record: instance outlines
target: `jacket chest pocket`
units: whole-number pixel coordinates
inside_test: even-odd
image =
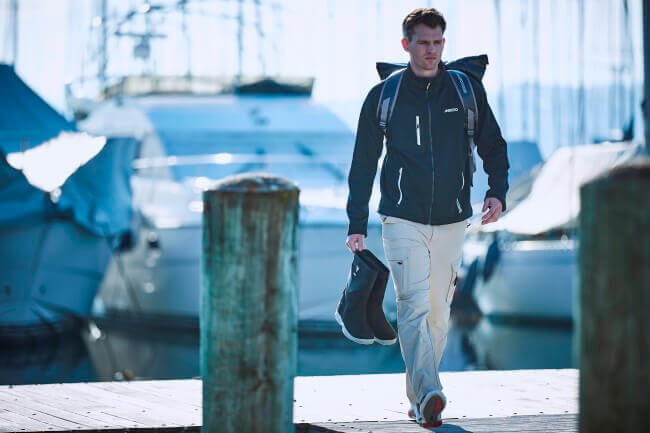
[[[418,155],[427,151],[430,146],[430,142],[428,128],[428,118],[427,111],[408,109],[403,112],[398,112],[398,108],[405,108],[403,107],[396,107],[391,118],[389,134],[391,138],[391,144],[405,154]]]

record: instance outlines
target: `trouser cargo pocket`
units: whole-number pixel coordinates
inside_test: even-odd
[[[457,285],[457,281],[459,266],[458,262],[451,265],[451,276],[447,292],[446,301],[449,305],[452,301]]]

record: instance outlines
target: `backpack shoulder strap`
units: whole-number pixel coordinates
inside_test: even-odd
[[[474,135],[478,122],[478,109],[474,92],[470,79],[467,74],[459,70],[449,69],[448,71],[457,92],[462,103],[465,115],[465,127],[468,138],[470,149],[472,155],[470,163],[472,172],[474,172],[476,168],[473,153],[476,146],[474,142]]]
[[[403,75],[404,68],[395,71],[385,79],[381,91],[377,108],[377,116],[380,128],[385,137],[387,133],[387,128],[398,96],[399,90]]]

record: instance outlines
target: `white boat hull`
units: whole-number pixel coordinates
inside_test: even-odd
[[[132,251],[116,255],[111,262],[100,290],[97,305],[97,313],[129,313],[160,318],[172,317],[198,320],[199,311],[200,269],[202,230],[200,226],[187,226],[173,229],[145,229],[141,232],[136,246]],[[352,256],[345,246],[346,227],[335,225],[300,225],[299,230],[300,247],[299,256],[299,320],[304,326],[308,321],[315,326],[320,323],[326,326],[334,324],[334,312],[347,278]],[[380,227],[370,225],[366,246],[383,259]],[[396,319],[396,305],[392,282],[388,282],[384,303],[384,308],[390,321]],[[151,248],[147,241],[148,233],[155,233],[159,248]]]
[[[529,319],[571,321],[573,316],[573,303],[576,268],[576,253],[572,242],[558,240],[556,241],[524,241],[514,242],[507,248],[503,249],[490,277],[486,281],[480,272],[474,290],[476,301],[484,315]]]

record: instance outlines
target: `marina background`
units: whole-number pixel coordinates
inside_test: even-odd
[[[479,0],[427,2],[355,1],[188,1],[183,15],[182,2],[155,2],[169,12],[145,14],[155,3],[113,0],[107,2],[19,0],[17,52],[12,50],[11,0],[0,0],[0,60],[15,64],[16,72],[51,105],[71,120],[70,96],[95,98],[103,85],[111,84],[120,77],[151,74],[226,77],[285,76],[314,78],[312,99],[335,113],[352,134],[363,96],[377,80],[374,62],[407,60],[399,45],[401,20],[408,11],[419,6],[436,6],[446,15],[448,26],[445,59],[485,53],[491,58],[484,81],[491,105],[509,143],[535,142],[544,161],[558,149],[598,142],[642,139],[642,52],[641,1],[551,1]],[[188,378],[198,375],[198,335],[195,328],[177,329],[126,322],[108,322],[100,318],[89,322],[79,333],[61,335],[47,343],[37,342],[0,351],[0,382],[5,384],[109,380]],[[458,313],[441,367],[445,371],[480,369],[574,368],[571,323],[550,321],[523,323],[463,317]],[[401,372],[404,368],[398,346],[366,348],[356,346],[330,330],[321,333],[303,332],[299,338],[298,375],[324,375]],[[106,3],[112,34],[103,44],[101,6]],[[143,32],[149,32],[150,55],[135,56],[137,46],[144,41]],[[347,269],[340,267],[339,282],[330,287],[336,298],[344,283]],[[121,29],[125,36],[115,35],[115,25],[132,11],[136,12]],[[341,261],[350,259],[344,247],[344,226],[339,225]],[[572,227],[557,236],[576,234]]]

